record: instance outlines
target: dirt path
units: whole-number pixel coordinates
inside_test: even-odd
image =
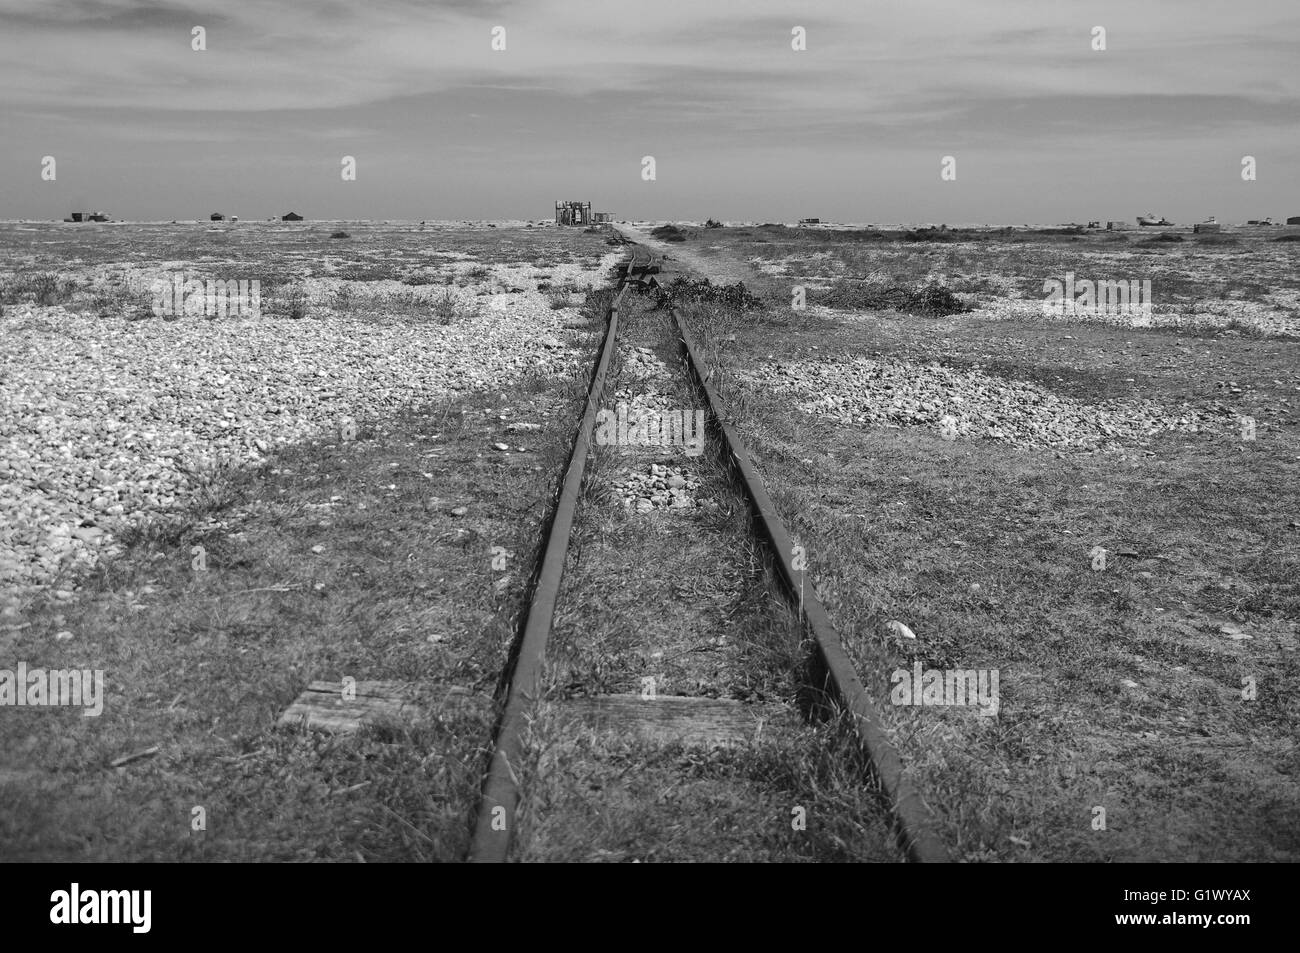
[[[693,273],[700,277],[706,277],[716,283],[753,282],[755,276],[748,264],[729,257],[723,250],[713,255],[705,255],[683,243],[668,243],[652,237],[648,232],[628,225],[619,224],[614,228],[630,241],[642,244],[661,254],[679,270]]]

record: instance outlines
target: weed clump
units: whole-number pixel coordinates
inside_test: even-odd
[[[967,312],[974,310],[944,285],[932,280],[920,285],[909,287],[893,284],[841,281],[834,284],[830,289],[816,294],[811,302],[838,310],[892,310],[929,316],[943,316]]]
[[[464,303],[452,287],[447,287],[432,300],[431,310],[436,323],[443,325],[449,325],[459,320],[472,317],[475,309],[471,306]]]
[[[299,320],[306,317],[309,312],[309,298],[303,285],[299,281],[284,285],[277,289],[274,300],[274,310],[283,316],[295,320]]]
[[[754,295],[740,282],[728,285],[714,285],[708,278],[694,279],[679,276],[669,285],[655,285],[652,290],[659,308],[672,308],[682,304],[703,303],[717,305],[738,311],[750,311],[765,310],[766,304],[762,299]]]
[[[57,274],[50,271],[20,276],[0,287],[0,303],[9,304],[21,304],[28,298],[37,306],[48,306],[68,301],[75,293],[75,285],[69,281],[61,281]]]
[[[543,290],[551,310],[560,310],[580,304],[586,292],[590,291],[589,287],[585,288],[567,283],[556,285],[546,285],[545,290],[539,282],[539,290]]]
[[[650,232],[651,236],[662,241],[670,243],[680,243],[686,241],[686,234],[674,225],[669,224],[657,227]]]

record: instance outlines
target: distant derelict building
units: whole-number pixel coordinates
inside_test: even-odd
[[[295,212],[292,211],[282,216],[282,221],[291,222],[296,222],[303,221],[303,216]]]
[[[569,201],[563,202],[556,202],[556,224],[574,226],[591,224],[592,220],[591,202]]]
[[[1300,216],[1293,216],[1288,218],[1286,224],[1289,226],[1300,225]]]

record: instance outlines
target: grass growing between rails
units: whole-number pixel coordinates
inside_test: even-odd
[[[898,861],[890,820],[859,755],[835,723],[805,724],[801,715],[806,650],[792,609],[776,594],[743,505],[718,450],[718,433],[709,432],[702,455],[687,457],[680,448],[593,446],[548,654],[545,697],[529,726],[515,858],[530,861]],[[739,700],[767,719],[740,745],[720,746],[639,738],[628,726],[600,732],[573,714],[569,703],[582,697],[645,692],[648,678],[659,701],[644,702],[648,710],[671,696]],[[655,380],[654,393],[671,407],[703,407],[703,397],[689,386],[667,315],[647,297],[630,297],[608,393],[644,397],[644,385],[628,366],[643,366],[646,348],[676,372],[671,384]],[[681,473],[697,506],[644,512],[626,503],[617,487],[628,474],[646,471],[660,465]]]
[[[65,600],[46,598],[25,607],[19,624],[0,628],[0,668],[80,668],[104,671],[104,713],[90,718],[70,708],[5,708],[0,723],[0,856],[7,860],[454,861],[464,857],[496,716],[493,695],[523,608],[527,580],[564,463],[587,382],[580,373],[571,378],[529,376],[503,387],[379,420],[362,420],[355,440],[307,443],[280,448],[259,467],[214,473],[189,511],[142,525],[123,537],[125,552],[104,562]],[[280,713],[311,682],[344,679],[409,682],[422,712],[341,737],[275,726]],[[120,768],[109,767],[120,756],[157,749]],[[452,687],[469,691],[464,703],[450,704]],[[581,331],[584,347],[593,348],[599,335]],[[589,305],[594,315],[609,296],[597,294]],[[194,828],[200,807],[205,829]]]

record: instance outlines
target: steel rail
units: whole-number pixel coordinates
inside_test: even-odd
[[[558,595],[596,415],[617,338],[621,305],[632,281],[642,280],[655,267],[656,256],[643,246],[634,244],[616,299],[610,308],[607,330],[536,579],[480,804],[468,858],[472,862],[505,862],[513,839],[519,796],[517,768],[524,754],[523,736],[528,712],[539,696],[541,671]],[[839,640],[818,595],[793,564],[793,543],[735,430],[720,412],[724,405],[710,382],[696,345],[676,308],[670,311],[687,360],[688,369],[704,396],[709,412],[723,436],[726,452],[751,504],[757,526],[771,550],[781,582],[792,597],[800,600],[803,621],[811,632],[830,694],[851,717],[857,740],[880,783],[895,820],[900,845],[911,862],[945,862],[950,860],[946,847],[933,832],[933,817],[903,772],[901,759],[885,734],[882,723]]]
[[[883,724],[843,647],[815,589],[793,565],[794,544],[733,426],[719,412],[724,405],[712,384],[693,340],[676,308],[671,313],[682,343],[691,375],[695,378],[723,437],[728,458],[738,474],[751,504],[754,517],[773,554],[779,576],[791,598],[799,600],[803,619],[813,636],[825,678],[841,707],[850,715],[856,736],[878,779],[897,823],[900,843],[909,859],[915,862],[947,862],[951,859],[942,841],[935,835],[932,815],[904,773],[900,757],[884,732]]]
[[[566,556],[597,412],[597,405],[602,396],[618,332],[620,307],[627,288],[624,284],[609,310],[604,342],[587,397],[586,408],[576,436],[562,489],[554,512],[512,672],[504,709],[499,722],[493,755],[485,781],[468,857],[469,862],[505,862],[514,833],[519,796],[517,769],[524,752],[523,736],[529,711],[539,696],[542,665],[563,575]]]

